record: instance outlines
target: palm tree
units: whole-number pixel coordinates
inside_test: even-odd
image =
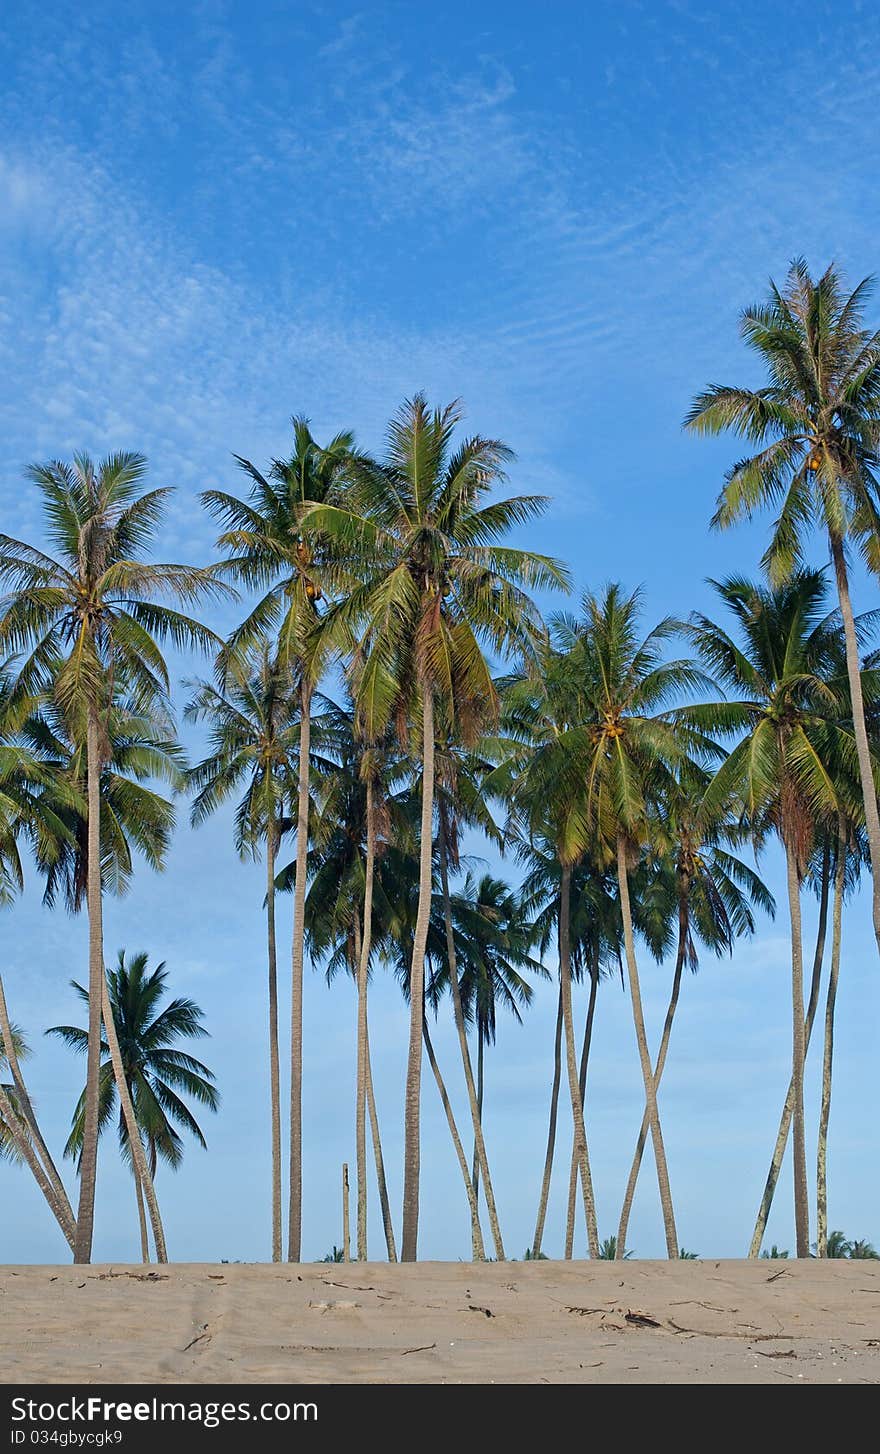
[[[28,1137],[28,1129],[16,1084],[12,1083],[0,1083],[3,1095],[0,1099],[0,1161],[5,1160],[20,1163],[25,1159],[21,1149],[22,1137]],[[14,1024],[10,1026],[14,1057],[19,1061],[26,1059],[30,1052],[19,1027]],[[0,1045],[0,1075],[10,1068],[9,1057],[4,1047]]]
[[[659,915],[663,957],[663,925],[674,924],[677,941],[673,981],[654,1071],[655,1090],[660,1088],[685,965],[695,974],[699,966],[699,943],[719,956],[733,953],[736,938],[754,933],[753,904],[773,915],[776,904],[757,874],[730,850],[737,831],[728,803],[703,807],[709,773],[690,760],[671,775],[649,853],[653,880],[643,899],[646,910]],[[617,1236],[619,1245],[625,1245],[633,1198],[649,1128],[646,1114],[642,1121],[622,1207]]]
[[[455,920],[450,884],[450,870],[458,870],[460,833],[465,826],[480,828],[486,837],[500,847],[504,841],[481,787],[489,765],[476,754],[460,747],[452,733],[442,731],[443,713],[435,747],[436,790],[438,827],[437,842],[443,917],[446,941],[446,977],[443,982],[449,986],[470,1109],[474,1140],[473,1173],[474,1194],[478,1197],[479,1176],[482,1169],[489,1220],[497,1260],[504,1260],[504,1250],[482,1125],[482,1087],[483,1038],[478,1039],[479,1079],[475,1082],[466,1029],[466,1011],[458,961]]]
[[[547,970],[531,953],[536,933],[525,917],[521,900],[506,882],[485,873],[478,879],[468,871],[461,889],[450,896],[450,913],[463,1019],[474,1026],[477,1043],[477,1118],[481,1133],[484,1101],[484,1047],[495,1043],[498,1004],[506,1008],[518,1023],[522,1023],[521,1009],[530,1006],[534,990],[521,971],[547,978]],[[480,1159],[475,1139],[472,1172],[475,1193],[479,1195]],[[438,989],[452,976],[449,957],[438,979]]]
[[[278,668],[287,672],[299,698],[300,733],[296,830],[297,873],[295,882],[291,974],[290,1180],[288,1218],[288,1262],[298,1262],[301,1256],[302,1196],[302,1010],[305,902],[309,832],[309,783],[311,703],[321,666],[319,622],[326,591],[338,580],[327,542],[304,517],[309,507],[325,502],[330,496],[341,467],[354,445],[351,433],[338,433],[324,449],[314,441],[306,418],[293,417],[294,448],[289,460],[274,460],[266,476],[247,459],[235,458],[252,483],[247,501],[217,489],[203,492],[203,504],[224,527],[216,545],[229,554],[221,569],[244,588],[261,592],[256,604],[231,637],[220,663],[234,670],[236,659],[268,635],[277,634]]]
[[[201,823],[234,793],[242,792],[235,816],[235,845],[241,858],[258,855],[261,842],[266,843],[266,892],[268,979],[272,1243],[273,1262],[282,1261],[282,1167],[275,896],[276,856],[287,821],[284,813],[286,796],[295,781],[299,734],[299,699],[291,694],[288,677],[265,642],[248,653],[243,673],[230,672],[225,691],[205,681],[193,683],[193,695],[183,715],[189,720],[210,723],[209,753],[187,776],[195,795],[190,818],[194,826]]]
[[[634,916],[630,892],[630,874],[651,834],[652,806],[666,794],[671,772],[687,758],[681,730],[660,714],[682,693],[704,682],[691,661],[663,661],[664,646],[679,628],[670,618],[662,621],[641,641],[638,634],[640,592],[626,596],[619,585],[611,584],[602,597],[586,594],[580,620],[561,619],[557,625],[558,640],[568,655],[577,686],[579,722],[573,760],[579,759],[585,787],[582,827],[616,864],[632,1012],[645,1092],[647,1118],[652,1140],[669,1258],[678,1258],[678,1242],[654,1078],[645,1030],[634,938]]]
[[[621,969],[621,928],[616,886],[608,869],[588,854],[572,869],[570,927],[570,964],[573,983],[589,978],[589,996],[582,1041],[578,1077],[580,1103],[585,1106],[587,1076],[600,978]],[[514,841],[515,852],[527,869],[521,892],[525,914],[534,918],[539,953],[542,958],[557,939],[561,870],[553,846],[536,841]],[[561,1050],[563,1026],[563,987],[560,979],[554,1040],[554,1064],[546,1151],[533,1244],[539,1254],[543,1239],[554,1159],[561,1070]],[[570,1162],[565,1244],[566,1260],[573,1255],[574,1228],[580,1161],[574,1134]]]
[[[598,1254],[599,1260],[630,1260],[634,1255],[632,1250],[624,1248],[616,1236],[612,1235],[602,1240]]]
[[[596,1212],[574,1037],[572,990],[579,940],[572,933],[572,880],[587,853],[595,846],[588,827],[584,805],[583,777],[578,764],[578,702],[567,653],[548,639],[539,653],[537,670],[527,669],[503,682],[505,736],[496,746],[499,764],[487,780],[487,790],[508,805],[507,835],[532,853],[549,847],[558,870],[558,896],[555,914],[549,916],[557,937],[559,973],[559,1000],[555,1046],[555,1068],[543,1185],[532,1252],[540,1252],[555,1138],[562,1030],[564,1034],[576,1160],[580,1169],[583,1204],[590,1256],[599,1256]]]
[[[760,390],[712,386],[696,398],[685,423],[698,433],[715,434],[730,429],[761,449],[732,467],[720,496],[713,524],[725,528],[762,507],[779,509],[765,560],[774,581],[786,579],[801,562],[807,531],[816,526],[826,534],[834,570],[843,627],[856,748],[872,870],[874,931],[880,949],[880,815],[861,686],[858,638],[850,595],[848,554],[855,546],[872,572],[880,571],[880,485],[877,474],[880,452],[880,334],[864,327],[864,307],[874,283],[866,278],[848,295],[840,272],[832,265],[815,281],[802,257],[792,262],[784,288],[772,284],[767,302],[744,310],[739,331],[767,368],[768,383]]]
[[[692,618],[691,637],[717,682],[736,696],[724,702],[694,706],[681,714],[700,727],[740,738],[716,774],[706,801],[740,798],[745,815],[758,834],[776,831],[785,850],[791,931],[793,1154],[797,1257],[809,1256],[809,1210],[807,1197],[803,1089],[805,1034],[801,916],[801,888],[814,848],[815,824],[838,807],[831,771],[832,755],[847,757],[847,739],[841,720],[844,709],[832,685],[838,628],[826,612],[826,586],[821,572],[802,570],[775,589],[735,577],[713,586],[738,623],[741,645],[725,628],[698,614]]]
[[[0,617],[0,648],[23,655],[16,682],[22,693],[50,690],[75,742],[85,748],[88,808],[89,1030],[83,1150],[74,1260],[88,1262],[92,1245],[97,1155],[101,1013],[109,1017],[103,962],[100,777],[107,750],[106,720],[118,682],[125,682],[144,704],[166,701],[170,681],[159,643],[168,639],[178,648],[214,645],[214,635],[182,611],[161,603],[168,596],[186,607],[218,589],[212,572],[187,566],[147,563],[141,558],[159,523],[168,490],[141,490],[147,462],[141,454],[118,453],[95,465],[86,454],[77,455],[72,465],[57,461],[29,468],[28,475],[42,495],[48,536],[56,558],[29,544],[0,534],[0,582],[7,592]],[[137,1145],[133,1153],[149,1201],[149,1172]],[[118,1087],[126,1117],[135,1124],[124,1083]],[[115,1037],[112,1021],[105,1028],[115,1060]]]
[[[346,646],[356,639],[363,663],[358,682],[358,703],[371,739],[394,718],[410,717],[420,732],[421,794],[419,904],[411,964],[410,1027],[406,1085],[402,1259],[411,1262],[417,1255],[420,1144],[419,1125],[425,957],[431,908],[434,792],[435,706],[439,703],[465,746],[474,741],[481,727],[497,716],[497,697],[483,645],[502,655],[530,650],[541,629],[539,614],[523,587],[563,587],[567,579],[562,566],[543,556],[497,543],[512,527],[538,516],[547,502],[531,495],[491,501],[490,496],[512,454],[501,442],[473,436],[453,449],[453,435],[462,415],[458,403],[431,412],[422,394],[405,403],[389,424],[385,462],[352,457],[345,472],[345,495],[338,504],[316,506],[303,518],[360,561],[360,579],[331,614],[335,639]]]
[[[321,774],[310,863],[311,881],[305,904],[305,928],[311,957],[326,962],[328,982],[342,969],[355,977],[358,997],[356,1095],[357,1229],[358,1259],[367,1258],[366,1117],[369,1113],[379,1196],[388,1258],[396,1262],[396,1249],[373,1085],[369,1046],[368,987],[374,952],[374,919],[378,943],[392,916],[388,894],[394,895],[393,874],[401,856],[393,841],[406,842],[411,834],[407,804],[394,791],[406,769],[391,737],[367,747],[359,736],[357,716],[350,702],[342,706],[324,699],[318,725],[322,752]],[[292,865],[278,875],[284,889],[292,886]]]
[[[108,992],[126,1084],[135,1110],[135,1138],[146,1155],[152,1180],[160,1158],[175,1170],[181,1164],[184,1144],[176,1127],[189,1132],[203,1148],[207,1146],[201,1129],[179,1092],[215,1112],[220,1102],[211,1070],[178,1047],[180,1042],[205,1037],[202,1011],[191,999],[175,998],[159,1009],[169,978],[163,961],[149,972],[147,954],[143,952],[128,957],[120,949],[116,968],[107,972]],[[150,1261],[140,1175],[131,1140],[132,1133],[125,1115],[119,1112],[118,1130],[121,1153],[132,1170],[136,1195],[143,1262]],[[100,1079],[99,1128],[105,1129],[113,1118],[117,1097],[117,1086],[108,1044],[102,1040],[101,1051],[108,1058],[102,1062]],[[84,1150],[85,1090],[77,1102],[65,1155],[80,1158]],[[60,1025],[47,1030],[79,1053],[88,1053],[88,1032],[72,1025]],[[89,1001],[88,990],[71,980],[72,987],[86,1005]]]

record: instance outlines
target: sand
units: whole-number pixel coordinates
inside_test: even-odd
[[[880,1263],[839,1261],[541,1263],[498,1264],[336,1265],[177,1265],[154,1269],[128,1266],[22,1267],[0,1269],[0,1381],[7,1383],[251,1383],[569,1383],[699,1383],[880,1382]]]

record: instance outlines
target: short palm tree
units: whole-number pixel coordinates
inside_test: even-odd
[[[85,750],[88,809],[89,1019],[84,1136],[74,1260],[86,1262],[91,1256],[97,1158],[100,1041],[104,979],[102,915],[100,777],[107,750],[107,715],[120,682],[138,697],[142,706],[166,701],[170,682],[159,643],[168,639],[177,647],[204,647],[218,644],[211,633],[183,611],[163,604],[168,597],[187,608],[218,591],[213,572],[182,565],[149,563],[142,559],[160,520],[169,490],[142,490],[147,461],[139,453],[117,453],[96,464],[82,453],[70,465],[59,461],[31,467],[27,475],[41,494],[52,555],[30,544],[0,534],[0,585],[7,591],[0,610],[0,650],[19,654],[17,686],[22,692],[49,691],[64,716],[72,739]],[[136,1146],[133,1152],[146,1189],[150,1177],[146,1164]],[[124,1109],[133,1118],[124,1083],[118,1086]],[[112,1023],[106,1027],[112,1051],[116,1049]]]
[[[291,692],[289,672],[281,667],[265,641],[244,657],[243,668],[228,672],[225,690],[205,681],[192,683],[192,695],[184,713],[187,720],[209,724],[208,755],[188,772],[188,783],[194,794],[191,815],[193,826],[201,823],[233,795],[240,794],[235,817],[235,845],[240,857],[256,857],[265,841],[268,984],[271,1177],[271,1225],[273,1262],[282,1261],[282,1172],[275,893],[276,861],[282,834],[288,824],[284,808],[292,786],[295,792],[299,738],[299,695]]]
[[[821,572],[800,570],[779,587],[765,586],[735,577],[714,586],[737,623],[739,640],[704,615],[692,617],[691,637],[714,679],[730,694],[726,701],[689,707],[682,715],[700,727],[738,739],[716,775],[705,800],[720,802],[739,796],[745,816],[757,834],[776,832],[785,851],[791,934],[792,994],[792,1126],[797,1257],[809,1256],[809,1214],[806,1173],[803,1086],[805,1050],[801,889],[813,853],[816,823],[836,811],[837,799],[831,760],[850,755],[845,725],[847,709],[833,685],[838,628],[826,612],[826,586]]]
[[[177,1128],[191,1134],[203,1148],[207,1146],[200,1127],[181,1094],[215,1112],[220,1100],[210,1071],[204,1064],[179,1048],[179,1043],[206,1036],[201,1009],[190,999],[176,998],[160,1008],[168,983],[164,961],[149,971],[147,954],[142,952],[127,958],[121,949],[115,969],[107,971],[108,991],[126,1082],[135,1111],[137,1140],[144,1150],[153,1179],[160,1159],[175,1170],[181,1163],[184,1144]],[[122,1155],[132,1170],[136,1195],[143,1262],[149,1261],[146,1218],[137,1161],[132,1152],[130,1126],[120,1110],[117,1129]],[[102,1131],[112,1122],[117,1100],[117,1085],[107,1043],[102,1041],[102,1063],[100,1081],[99,1124]],[[84,1149],[85,1091],[75,1109],[66,1155],[80,1158]],[[68,1024],[47,1030],[79,1053],[87,1053],[88,1031]],[[88,1006],[88,990],[71,980],[78,997]]]
[[[866,278],[849,294],[840,273],[832,264],[817,280],[812,277],[803,258],[794,259],[782,290],[772,283],[767,301],[744,310],[739,331],[767,369],[767,385],[757,390],[714,385],[696,397],[685,424],[698,433],[715,434],[730,430],[760,449],[732,466],[722,491],[713,524],[724,528],[768,505],[778,512],[765,560],[774,581],[784,580],[801,563],[808,532],[815,526],[826,536],[834,569],[844,633],[854,732],[872,869],[874,931],[880,949],[880,813],[860,679],[859,645],[850,594],[848,555],[855,548],[875,575],[880,567],[880,333],[864,326],[864,309],[874,282]]]
[[[484,648],[503,655],[531,650],[541,631],[540,617],[525,588],[565,586],[566,574],[558,562],[499,542],[515,526],[538,516],[547,502],[535,496],[490,499],[512,454],[500,441],[471,436],[454,447],[454,434],[462,416],[458,403],[432,411],[423,395],[406,402],[389,424],[385,460],[351,459],[337,504],[315,507],[303,518],[360,563],[360,580],[330,614],[332,636],[343,650],[356,643],[355,657],[362,661],[356,692],[368,740],[378,736],[390,720],[410,716],[422,741],[418,753],[422,782],[419,900],[411,969],[411,1015],[406,1083],[402,1260],[411,1261],[417,1256],[420,1146],[419,1127],[425,957],[431,909],[435,762],[435,709],[438,701],[461,742],[468,746],[497,713],[497,697]]]
[[[545,979],[548,973],[534,952],[536,932],[526,917],[520,897],[508,883],[487,873],[478,877],[468,871],[460,888],[451,895],[451,912],[457,969],[464,1020],[473,1026],[477,1045],[477,1067],[476,1088],[478,1121],[482,1134],[485,1082],[484,1067],[485,1049],[496,1041],[498,1007],[504,1007],[520,1025],[523,1011],[532,1003],[533,987],[526,975]],[[481,1163],[475,1143],[472,1170],[475,1193],[479,1192]],[[445,978],[449,977],[448,954]],[[445,982],[441,974],[439,988]]]
[[[272,635],[277,641],[277,661],[299,697],[299,764],[297,778],[296,851],[297,855],[291,973],[290,1182],[288,1216],[288,1261],[295,1262],[301,1258],[302,1196],[302,1008],[305,903],[309,833],[311,703],[321,666],[319,621],[328,590],[336,583],[338,562],[323,536],[304,518],[307,508],[324,503],[330,496],[341,467],[353,447],[353,435],[341,432],[324,448],[313,439],[307,419],[293,417],[294,447],[289,459],[274,461],[265,475],[244,457],[235,457],[252,484],[246,501],[217,489],[203,493],[203,504],[224,527],[216,545],[227,554],[221,569],[246,590],[259,592],[259,600],[228,641],[220,666],[242,673],[236,661],[257,643]]]

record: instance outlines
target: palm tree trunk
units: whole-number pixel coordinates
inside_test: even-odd
[[[809,1257],[809,1209],[807,1188],[804,1113],[804,1069],[805,1053],[802,942],[800,899],[800,877],[795,849],[786,833],[787,882],[791,927],[792,1001],[792,1078],[793,1112],[792,1121],[796,1254],[799,1259]]]
[[[585,1109],[586,1082],[599,980],[598,968],[595,963],[591,965],[589,998],[579,1070],[579,1086],[581,1106]],[[579,1164],[573,1137],[569,1184],[564,1259],[571,1260],[573,1256],[577,1183],[579,1172]]]
[[[481,1128],[483,1121],[484,1087],[484,1056],[485,1042],[478,1025],[477,1034],[477,1065],[476,1088],[477,1111]],[[475,1136],[472,1157],[472,1178],[478,1205],[479,1205],[480,1175],[480,1165],[477,1142]]]
[[[69,1205],[66,1209],[59,1200],[36,1153],[25,1123],[12,1104],[4,1087],[0,1084],[0,1118],[8,1130],[16,1149],[31,1171],[71,1250],[75,1252],[76,1226],[69,1211]]]
[[[441,1098],[465,1186],[471,1217],[472,1243],[474,1261],[485,1261],[485,1253],[475,1193],[462,1143],[457,1128],[452,1108],[433,1048],[426,1017],[423,1016],[422,1026],[423,1038],[429,1061]]]
[[[143,1196],[141,1185],[136,1169],[132,1166],[138,1216],[141,1248],[141,1260],[144,1265],[150,1263],[148,1235]]]
[[[750,1259],[756,1259],[759,1255],[781,1168],[791,1124],[794,1094],[792,1082],[790,1078],[776,1141],[748,1254]],[[826,844],[823,857],[818,925],[808,1005],[805,1020],[805,1057],[809,1046],[818,1002],[827,926],[830,872],[830,851]]]
[[[280,1068],[278,1011],[275,893],[276,833],[273,821],[268,827],[267,840],[267,938],[268,972],[269,1048],[271,1130],[272,1202],[272,1261],[279,1264],[282,1259],[282,1198]]]
[[[552,1084],[547,1143],[539,1204],[532,1247],[532,1255],[536,1258],[541,1254],[543,1234],[546,1219],[555,1147],[559,1094],[561,1079],[561,1052],[563,1021],[563,995],[561,973],[560,977],[554,1043],[554,1072]]]
[[[837,858],[835,873],[831,960],[830,973],[826,999],[823,1056],[822,1086],[817,1154],[817,1255],[821,1258],[827,1257],[828,1244],[827,1193],[827,1146],[831,1101],[835,1006],[839,975],[842,934],[842,912],[846,873],[847,845],[845,829],[842,822],[839,826]]]
[[[872,873],[872,914],[875,937],[880,950],[880,816],[866,722],[860,668],[860,657],[849,587],[847,566],[843,541],[839,536],[831,534],[830,544],[845,638],[847,674],[849,683],[854,733],[856,744]]]
[[[571,866],[563,863],[561,879],[559,923],[560,977],[567,1066],[573,1119],[575,1149],[581,1175],[582,1194],[590,1257],[599,1258],[599,1247],[594,1198],[583,1109],[581,1098],[575,1047],[571,992],[570,929],[570,894]]]
[[[100,775],[99,726],[96,708],[89,708],[87,730],[87,792],[88,814],[87,903],[89,927],[89,977],[87,1057],[83,1138],[80,1168],[80,1188],[74,1256],[74,1263],[89,1263],[92,1249],[97,1166],[102,991],[104,986],[100,821]]]
[[[482,1084],[482,1037],[479,1037],[478,1055],[480,1063],[480,1095],[477,1094],[468,1044],[458,976],[449,886],[447,842],[441,816],[439,839],[439,852],[450,988],[455,1022],[464,1072],[473,1127],[475,1163],[472,1181],[475,1198],[478,1204],[478,1174],[482,1169],[490,1227],[497,1260],[504,1261],[505,1256],[483,1134],[481,1116]]]
[[[621,834],[617,841],[617,868],[632,1011],[645,1092],[647,1115],[652,1137],[668,1257],[677,1260],[679,1251],[665,1150],[642,1008],[638,970],[635,952],[625,842]],[[618,1241],[617,1256],[622,1259],[625,1250]]]
[[[686,953],[688,928],[688,917],[687,900],[685,896],[679,900],[679,930],[677,955],[671,992],[654,1073],[655,1096],[659,1087],[665,1066],[673,1022],[678,1002]],[[647,1109],[643,1117],[621,1211],[617,1236],[617,1247],[625,1248],[629,1219],[649,1128]]]
[[[105,975],[102,979],[102,998],[101,1005],[106,1039],[123,1117],[128,1133],[130,1150],[134,1168],[142,1188],[149,1213],[158,1263],[167,1263],[167,1255],[163,1227],[151,1171],[147,1163],[139,1128],[123,1063]]]
[[[367,1260],[367,1204],[366,1125],[368,1019],[367,1010],[368,975],[371,943],[373,893],[376,838],[374,804],[374,785],[371,775],[366,782],[366,850],[363,930],[358,961],[357,980],[358,1009],[357,1020],[356,1117],[357,1235],[357,1255],[359,1260]]]
[[[7,1062],[10,1068],[19,1101],[35,1152],[42,1162],[46,1175],[63,1215],[70,1242],[75,1229],[75,1219],[63,1182],[42,1135],[22,1073],[16,1049],[2,979],[0,975],[0,1033]]]
[[[420,1099],[424,1006],[424,965],[430,916],[432,891],[433,806],[434,792],[434,705],[431,685],[425,682],[421,689],[423,725],[419,892],[410,977],[410,1026],[405,1098],[404,1175],[401,1261],[416,1261],[419,1214],[420,1132]]]
[[[388,1259],[390,1263],[397,1263],[397,1257],[390,1203],[387,1187],[381,1142],[378,1116],[374,1094],[369,1043],[369,1031],[367,1026],[367,1036],[365,1050],[365,1065],[367,1101],[370,1119],[378,1189]]]
[[[298,771],[298,804],[292,959],[291,1016],[290,1151],[288,1233],[288,1262],[299,1262],[301,1257],[302,1211],[302,1068],[303,1012],[304,915],[308,854],[311,702],[311,688],[304,673],[300,689],[301,713]]]

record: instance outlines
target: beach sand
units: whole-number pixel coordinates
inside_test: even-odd
[[[454,1263],[386,1264],[227,1265],[8,1267],[0,1270],[0,1381],[7,1383],[261,1383],[697,1382],[701,1383],[880,1382],[880,1263],[842,1261],[782,1261]]]

